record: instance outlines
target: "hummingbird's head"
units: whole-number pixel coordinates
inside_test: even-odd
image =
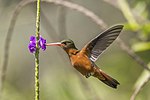
[[[61,43],[62,44],[62,48],[66,50],[67,49],[74,48],[72,49],[76,48],[73,41],[70,39],[64,39],[66,40],[62,40]]]
[[[67,39],[63,40],[61,42],[51,43],[46,44],[46,46],[59,46],[63,48],[64,50],[71,49],[76,49],[76,48],[73,41],[70,39]]]

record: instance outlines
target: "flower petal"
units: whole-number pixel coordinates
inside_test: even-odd
[[[28,48],[31,53],[34,53],[36,50],[36,37],[35,36],[31,36],[30,38],[30,42],[28,46]]]
[[[35,36],[31,36],[30,38],[30,42],[34,42],[35,44],[36,40],[36,37]]]
[[[35,53],[36,49],[36,44],[34,43],[29,43],[28,47],[30,52],[33,53]]]
[[[39,43],[39,47],[42,48],[43,51],[46,50],[46,40],[40,36]]]

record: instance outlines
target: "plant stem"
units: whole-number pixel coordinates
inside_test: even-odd
[[[39,88],[39,48],[38,43],[40,36],[40,32],[39,34],[40,28],[40,0],[37,0],[37,10],[36,23],[36,34],[35,32],[36,38],[36,46],[35,59],[35,100],[39,100],[39,91],[40,93]]]

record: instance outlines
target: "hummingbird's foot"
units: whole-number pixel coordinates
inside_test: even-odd
[[[92,72],[90,73],[88,73],[84,76],[87,78],[88,78],[93,75],[95,74]]]
[[[88,73],[84,76],[87,78],[89,78],[91,76],[90,73]]]

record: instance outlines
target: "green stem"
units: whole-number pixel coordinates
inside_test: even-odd
[[[38,43],[40,36],[40,32],[39,34],[40,28],[40,0],[37,0],[37,10],[36,23],[36,34],[35,32],[36,38],[36,46],[35,59],[35,100],[39,100],[39,91],[40,93],[39,88],[39,48]]]

